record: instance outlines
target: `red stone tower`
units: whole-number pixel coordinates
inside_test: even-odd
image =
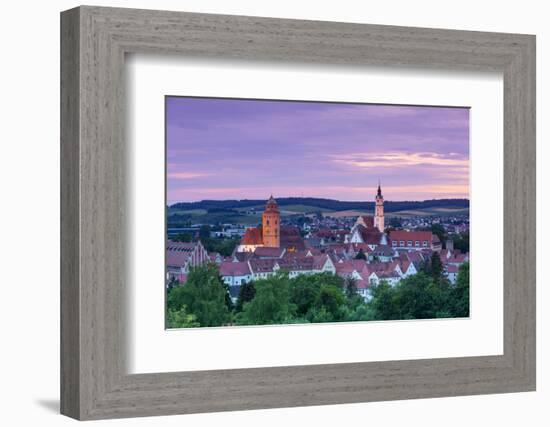
[[[262,216],[262,223],[263,245],[266,247],[280,247],[280,214],[277,203],[272,195],[267,202],[265,209]]]

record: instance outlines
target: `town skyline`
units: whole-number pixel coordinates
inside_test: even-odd
[[[166,97],[167,173],[167,204],[208,200],[261,200],[272,194],[277,198],[295,197],[328,199],[355,202],[369,201],[380,179],[387,200],[417,201],[439,199],[469,199],[469,109],[461,107],[437,107],[331,103],[204,98]]]

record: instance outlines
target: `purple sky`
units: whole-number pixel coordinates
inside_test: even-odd
[[[372,201],[379,178],[386,200],[422,200],[434,198],[469,198],[469,108],[455,108],[245,100],[170,97],[166,99],[167,141],[167,203],[207,199],[267,199],[271,193],[275,197],[319,197],[352,201]]]

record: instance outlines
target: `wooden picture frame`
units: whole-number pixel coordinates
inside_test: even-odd
[[[61,413],[80,420],[300,406],[535,390],[535,36],[525,35],[401,27],[82,6],[61,13]],[[125,212],[126,173],[124,110],[124,59],[126,53],[157,53],[190,56],[291,61],[317,64],[408,66],[455,70],[486,70],[503,72],[504,86],[504,320],[503,355],[491,356],[281,367],[127,375],[126,370],[125,279],[127,270]]]

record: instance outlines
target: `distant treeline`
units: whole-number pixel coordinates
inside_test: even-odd
[[[311,198],[290,197],[276,199],[279,206],[298,205],[303,205],[321,209],[327,209],[335,211],[354,210],[372,210],[374,207],[374,202],[341,201],[321,198]],[[469,199],[432,199],[434,200],[416,201],[384,201],[384,208],[386,212],[392,212],[406,210],[433,208],[469,208]],[[210,212],[217,210],[221,210],[252,207],[265,205],[266,200],[245,200],[205,200],[197,202],[181,203],[172,204],[169,208],[172,209],[187,210],[196,209],[206,209]]]

